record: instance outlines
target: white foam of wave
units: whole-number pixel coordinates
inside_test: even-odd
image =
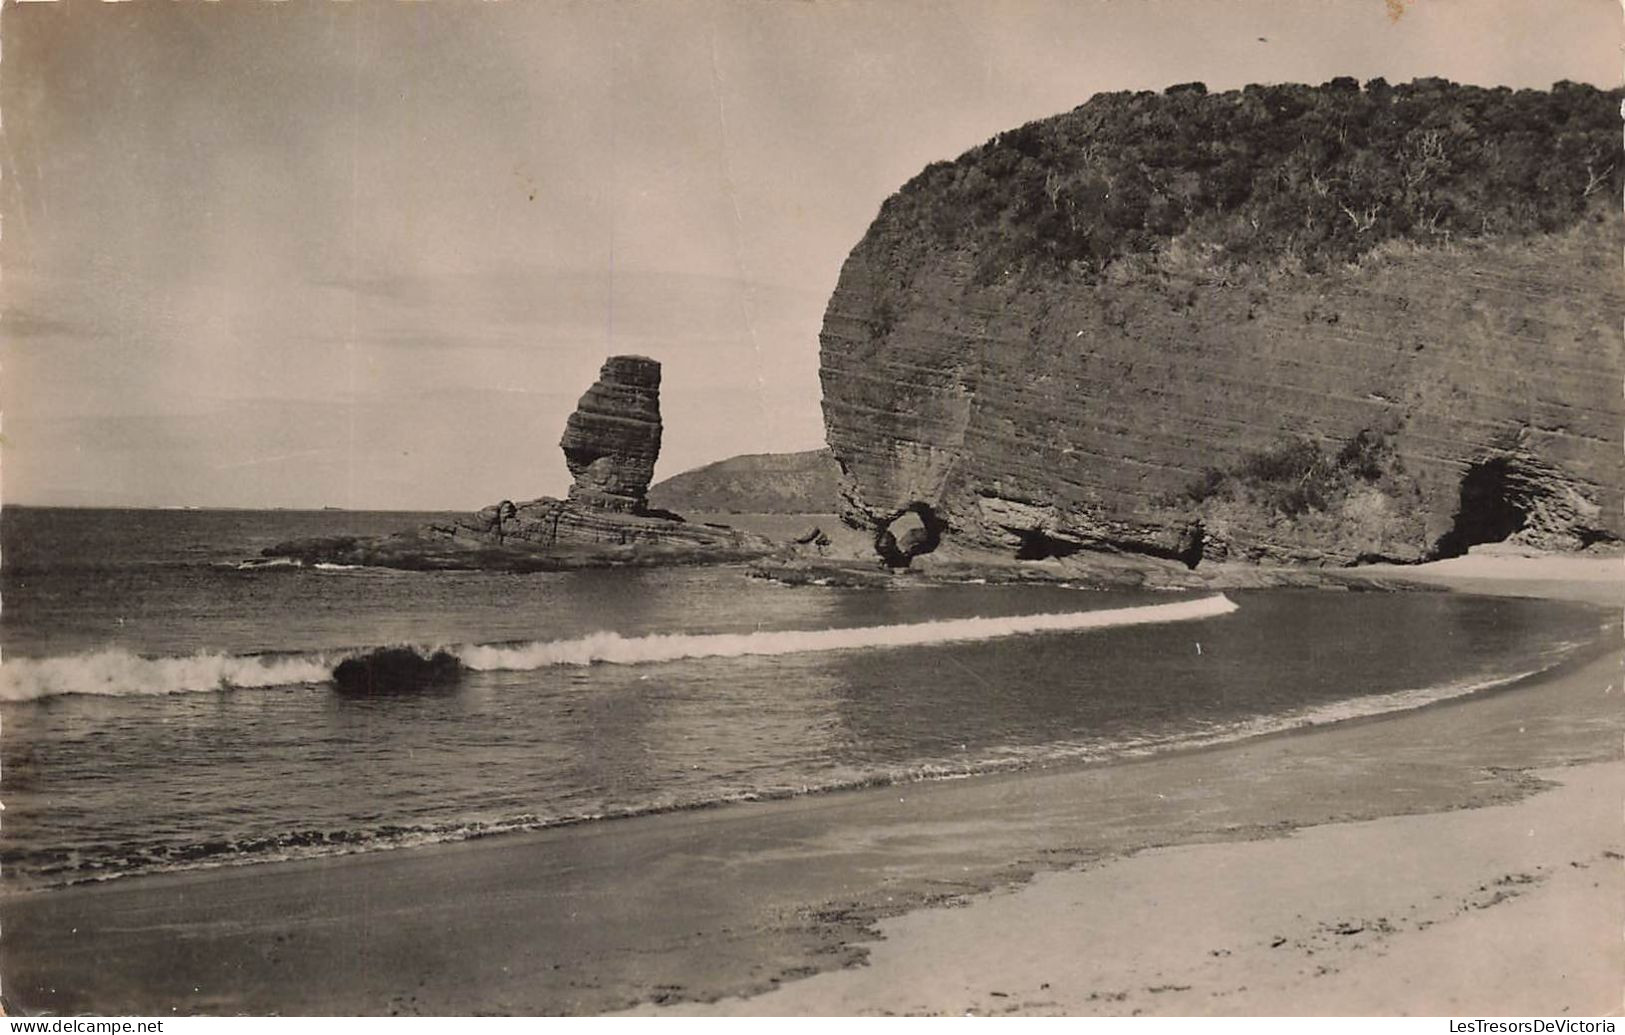
[[[1315,706],[1292,713],[1277,722],[1288,728],[1324,724],[1419,708],[1455,698],[1512,685],[1536,675],[1545,670],[1538,668],[1489,678],[1477,677],[1420,688],[1350,698]]]
[[[204,652],[188,656],[149,658],[115,648],[92,653],[39,659],[9,657],[0,664],[0,701],[21,701],[66,694],[117,696],[166,694],[240,688],[255,688],[322,682],[329,678],[334,661],[320,656],[237,656]]]
[[[1550,670],[1545,667],[1494,676],[1480,676],[1428,686],[1341,699],[1292,710],[1213,726],[1205,732],[1109,740],[1083,745],[1054,744],[1047,753],[1056,761],[1096,760],[1143,757],[1171,749],[1210,747],[1263,736],[1410,711],[1462,697],[1508,687]]]
[[[855,628],[756,632],[736,634],[660,634],[629,638],[607,631],[569,640],[502,645],[468,645],[450,648],[464,666],[476,670],[531,670],[545,667],[648,663],[706,657],[768,656],[831,650],[896,647],[991,639],[1027,634],[1190,620],[1217,616],[1237,610],[1233,602],[1221,595],[1173,603],[1114,609],[990,618],[974,618]],[[0,663],[0,701],[23,701],[68,694],[111,696],[155,695],[319,683],[330,680],[334,664],[361,652],[351,651],[326,655],[238,656],[216,653],[150,658],[117,648],[85,654],[46,658],[9,658]],[[436,648],[418,649],[426,658]]]
[[[772,631],[731,634],[660,634],[628,638],[608,631],[570,640],[460,647],[453,650],[466,667],[476,670],[528,670],[561,665],[586,666],[594,663],[635,664],[712,657],[773,656],[797,653],[898,647],[985,640],[1049,632],[1078,631],[1143,624],[1165,623],[1217,617],[1237,610],[1237,605],[1222,594],[1193,600],[1125,608],[984,618],[980,617],[869,627]]]

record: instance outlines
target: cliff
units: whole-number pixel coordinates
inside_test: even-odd
[[[1071,112],[1005,133],[954,161],[931,165],[889,200],[844,265],[820,334],[827,441],[840,468],[843,519],[873,532],[877,553],[896,566],[948,542],[1030,559],[1097,549],[1177,558],[1192,566],[1209,557],[1335,564],[1448,556],[1508,537],[1548,548],[1578,548],[1620,537],[1622,377],[1618,121],[1621,93],[1562,83],[1548,91],[1485,90],[1429,80],[1398,87],[1338,80],[1321,87],[1260,87],[1210,96],[1196,83],[1158,94],[1100,95]]]
[[[641,356],[610,356],[568,420],[560,444],[574,481],[565,500],[544,497],[518,504],[505,500],[450,522],[432,523],[382,538],[330,537],[284,542],[263,550],[263,556],[317,563],[387,567],[417,570],[484,569],[527,571],[592,567],[720,562],[760,557],[776,547],[765,537],[720,525],[688,523],[677,514],[649,507],[646,493],[659,452],[662,427],[659,408],[660,363]]]
[[[741,455],[672,476],[649,489],[650,503],[663,509],[705,513],[796,514],[832,513],[836,508],[839,470],[827,448],[794,453]]]

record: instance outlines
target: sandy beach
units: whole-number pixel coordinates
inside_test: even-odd
[[[746,804],[412,850],[161,875],[8,897],[0,905],[5,1003],[8,1013],[597,1013],[629,1008],[707,1013],[1614,1013],[1620,1008],[1621,838],[1619,826],[1621,661],[1616,627],[1607,642],[1533,681],[1419,710],[1121,764],[1027,772]],[[1534,559],[1492,560],[1470,588],[1619,603],[1618,560],[1586,562],[1590,577]],[[1452,583],[1453,573],[1407,568],[1407,576]]]
[[[1277,1015],[1611,1015],[1619,1013],[1625,967],[1625,886],[1618,824],[1622,769],[1615,763],[1538,772],[1556,787],[1515,805],[1317,827],[1277,840],[1159,849],[1080,871],[1040,875],[1022,890],[884,921],[865,967],[818,975],[759,997],[681,1007],[682,1013],[804,1014]]]
[[[1599,0],[1410,2],[869,0],[815,3],[51,3],[4,0],[0,205],[0,1017],[1582,1015],[1625,1013],[1625,365],[1618,22]]]

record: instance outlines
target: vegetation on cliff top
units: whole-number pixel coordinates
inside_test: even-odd
[[[1616,203],[1622,184],[1619,109],[1624,92],[1561,81],[1549,91],[1478,88],[1430,78],[1399,86],[1341,78],[1319,87],[1277,84],[1210,95],[1199,82],[1151,92],[1101,94],[1070,112],[1002,133],[954,161],[931,164],[887,201],[859,250],[893,268],[914,269],[931,254],[969,255],[983,284],[1019,274],[1067,269],[1091,278],[1116,258],[1160,251],[1175,239],[1220,265],[1265,264],[1293,258],[1311,270],[1357,258],[1387,240],[1435,242],[1553,232],[1574,224],[1591,207]]]

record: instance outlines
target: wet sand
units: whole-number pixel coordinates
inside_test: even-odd
[[[1593,959],[1612,969],[1619,939],[1618,827],[1621,665],[1617,631],[1605,648],[1524,685],[1410,712],[1134,762],[886,788],[640,818],[422,849],[131,879],[0,899],[0,963],[7,1012],[376,1014],[589,1013],[665,1004],[699,1012],[1261,1012],[1494,1012],[1471,1002],[1481,988],[1519,984],[1518,1012],[1594,1011],[1619,984],[1601,990]],[[1537,592],[1617,602],[1619,589],[1605,577],[1590,586]],[[1476,959],[1476,986],[1434,958]],[[1536,970],[1520,953],[1540,951],[1561,966],[1561,978]],[[1554,832],[1517,840],[1519,827]]]
[[[1597,1016],[1619,1014],[1625,982],[1625,834],[1618,823],[1625,765],[1604,763],[1540,772],[1560,786],[1513,805],[1315,827],[1283,839],[1153,850],[1095,867],[1041,875],[1019,891],[980,897],[962,908],[926,910],[883,922],[866,966],[818,975],[758,997],[678,1008],[684,1013],[758,1014],[1317,1015]]]

